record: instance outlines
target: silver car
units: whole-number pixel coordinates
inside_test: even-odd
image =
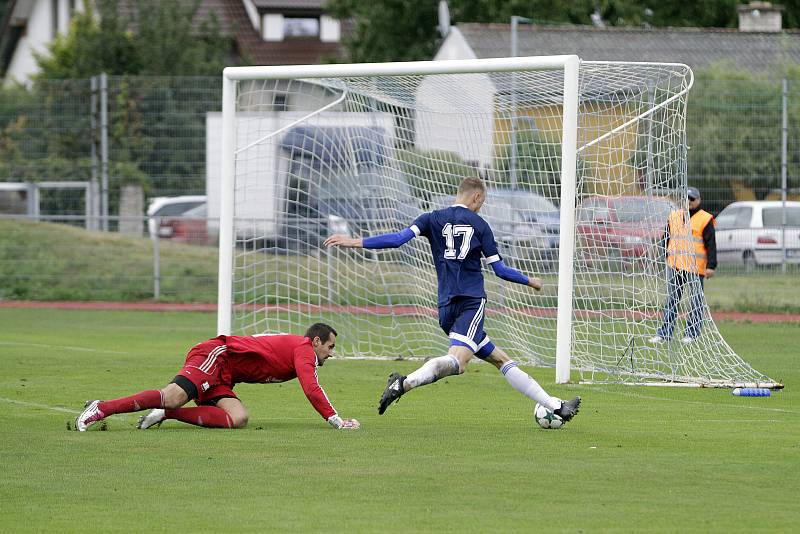
[[[800,202],[786,202],[785,227],[783,226],[784,212],[781,201],[741,201],[732,203],[722,210],[716,220],[716,238],[718,262],[722,264],[744,265],[748,269],[761,265],[773,265],[782,263],[784,256],[783,236],[785,235],[785,258],[787,263],[800,263]]]

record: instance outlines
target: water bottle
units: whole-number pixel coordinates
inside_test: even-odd
[[[732,392],[733,395],[738,396],[761,397],[769,397],[771,394],[771,390],[767,388],[735,388]]]

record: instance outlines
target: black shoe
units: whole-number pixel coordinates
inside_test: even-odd
[[[555,410],[554,413],[560,417],[561,417],[564,422],[569,422],[579,411],[579,407],[581,402],[581,398],[582,397],[578,396],[573,399],[569,401],[562,401],[561,407]]]
[[[381,397],[378,410],[378,414],[383,414],[391,403],[399,399],[405,392],[403,386],[406,377],[395,372],[390,375],[385,389]]]

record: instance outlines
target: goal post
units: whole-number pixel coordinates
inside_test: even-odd
[[[389,76],[505,72],[552,68],[564,68],[564,122],[566,128],[562,144],[563,196],[575,199],[575,156],[577,137],[578,77],[579,59],[576,55],[554,56],[461,60],[317,65],[228,67],[223,70],[223,138],[220,205],[218,315],[217,328],[218,334],[230,334],[233,308],[232,292],[234,237],[233,233],[235,172],[236,107],[237,103],[236,82],[250,80],[281,80],[367,76]],[[561,381],[569,381],[569,337],[559,341],[559,375]],[[566,313],[560,313],[558,320],[564,332],[570,332],[571,316],[569,304]],[[571,276],[564,276],[559,286],[559,294],[571,295]],[[566,224],[574,229],[574,209],[572,215],[566,214]],[[571,247],[571,240],[562,246]],[[571,264],[563,267],[571,270]],[[574,207],[571,201],[568,205]]]
[[[485,327],[490,337],[516,359],[530,365],[555,367],[556,381],[651,383],[719,387],[746,385],[781,386],[746,363],[727,345],[712,319],[700,287],[690,283],[675,318],[675,339],[660,345],[647,342],[661,326],[669,273],[661,236],[669,213],[686,209],[687,172],[686,105],[693,78],[689,67],[679,64],[591,62],[569,55],[557,56],[387,63],[225,68],[221,117],[207,122],[221,127],[219,163],[208,170],[209,218],[219,217],[219,257],[218,334],[298,331],[314,321],[329,321],[339,332],[337,353],[352,358],[423,358],[445,354],[448,341],[437,325],[436,276],[427,242],[419,238],[396,250],[324,249],[323,239],[334,232],[360,236],[401,230],[422,212],[450,205],[461,178],[480,175],[490,187],[481,214],[492,226],[505,262],[525,273],[544,279],[542,292],[502,281],[487,272],[488,311]],[[702,322],[696,343],[681,344],[681,334],[690,322]]]

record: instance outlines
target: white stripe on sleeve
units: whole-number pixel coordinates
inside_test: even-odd
[[[500,260],[501,259],[499,255],[495,254],[486,258],[487,263],[490,264]]]

